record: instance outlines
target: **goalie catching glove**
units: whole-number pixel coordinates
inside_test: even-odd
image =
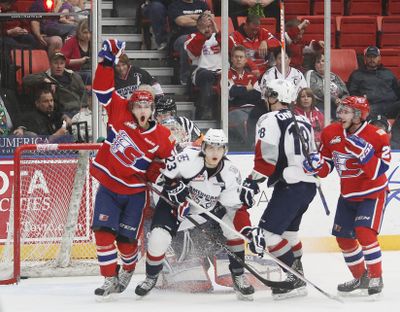
[[[364,139],[359,137],[355,135],[351,135],[345,138],[345,151],[351,154],[359,160],[360,164],[365,164],[371,159],[375,152],[375,151],[372,145],[364,140]]]
[[[248,243],[250,251],[260,257],[263,257],[264,251],[266,247],[266,242],[261,228],[257,227],[253,228],[248,228],[243,231],[242,234],[249,238],[250,242]]]
[[[98,56],[108,61],[109,63],[114,64],[118,64],[119,60],[119,58],[124,52],[126,44],[126,42],[115,39],[107,39],[109,40],[104,40],[102,44],[102,49],[99,51]]]

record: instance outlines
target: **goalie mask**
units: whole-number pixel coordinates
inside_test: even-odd
[[[268,98],[276,98],[280,102],[289,105],[296,100],[296,88],[294,84],[287,80],[281,79],[275,79],[267,82],[265,87],[263,91],[265,100],[266,99],[269,105]],[[275,103],[271,103],[272,105]]]

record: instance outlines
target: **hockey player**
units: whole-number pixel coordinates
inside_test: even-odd
[[[369,104],[367,99],[363,97],[351,96],[344,99],[337,109],[338,122],[330,125],[322,130],[320,152],[311,154],[313,169],[308,163],[304,163],[304,168],[308,173],[315,174],[321,177],[326,177],[335,167],[340,178],[341,189],[332,231],[343,254],[344,259],[354,278],[348,282],[338,285],[338,293],[343,294],[360,294],[376,295],[382,291],[383,285],[381,262],[381,251],[377,236],[381,228],[388,189],[385,173],[388,169],[391,156],[388,135],[385,131],[367,123],[366,118],[369,112]]]
[[[294,116],[287,108],[296,98],[296,88],[291,82],[281,79],[267,81],[265,93],[265,98],[271,112],[262,115],[257,123],[254,167],[249,177],[244,180],[240,197],[242,201],[250,207],[254,204],[253,195],[259,192],[258,184],[268,178],[268,186],[274,188],[271,198],[259,222],[259,226],[262,230],[269,252],[288,265],[302,273],[301,257],[302,253],[302,245],[298,236],[299,226],[303,215],[316,194],[316,185],[317,181],[313,176],[308,176],[303,172],[302,163],[305,157],[294,121],[296,117],[299,129],[307,144],[309,150],[315,150],[315,146],[311,124],[305,116]],[[294,290],[287,290],[272,288],[273,299],[283,299],[296,296],[303,296],[307,294],[305,283],[288,271],[287,280],[293,282]]]
[[[138,253],[137,239],[142,229],[143,210],[147,203],[147,197],[146,186],[143,180],[155,178],[146,175],[156,158],[163,159],[170,156],[175,143],[170,140],[171,132],[151,119],[154,106],[154,99],[148,91],[138,90],[133,93],[129,100],[121,98],[114,90],[114,73],[113,64],[118,62],[118,56],[123,52],[125,43],[114,39],[103,41],[102,50],[98,53],[99,61],[93,84],[93,89],[97,96],[99,101],[106,109],[108,116],[108,130],[107,137],[92,164],[90,172],[100,183],[96,196],[92,227],[95,236],[97,255],[100,267],[100,272],[105,278],[104,284],[95,290],[95,295],[103,296],[124,291],[128,285],[136,265]],[[122,269],[118,272],[117,257],[119,252],[122,263]]]
[[[190,195],[192,199],[205,208],[212,211],[218,203],[226,208],[226,214],[222,217],[225,222],[255,240],[250,245],[251,250],[257,253],[262,253],[264,245],[263,238],[259,236],[257,228],[251,228],[247,207],[243,206],[239,198],[239,188],[241,181],[239,170],[226,157],[228,141],[222,129],[209,129],[206,134],[202,143],[201,150],[188,147],[175,156],[168,159],[164,173],[166,181],[163,192],[168,199],[176,204],[174,208],[162,198],[158,202],[153,219],[152,228],[148,243],[146,267],[146,279],[137,286],[135,291],[137,295],[144,296],[155,286],[159,274],[162,269],[165,254],[179,226],[189,212],[200,223],[207,222],[194,207],[189,207],[186,197]],[[235,291],[239,299],[250,300],[255,289],[246,280],[243,267],[231,257],[229,269],[230,269]],[[226,244],[238,257],[244,260],[244,241],[222,228]]]

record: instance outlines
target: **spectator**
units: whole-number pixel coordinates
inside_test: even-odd
[[[17,135],[31,134],[40,135],[64,135],[68,134],[67,126],[71,125],[71,119],[67,116],[55,110],[55,105],[53,95],[50,89],[39,89],[35,95],[35,109],[32,111],[24,113],[21,119],[21,121],[18,127],[13,133]]]
[[[281,49],[276,49],[278,50],[274,50],[274,54],[276,65],[267,70],[263,76],[260,85],[262,91],[263,93],[268,81],[278,79],[282,79],[287,80],[294,84],[297,89],[296,96],[302,88],[308,87],[304,76],[299,70],[295,68],[290,66],[291,64],[291,50],[286,49],[286,54],[284,59],[285,63],[285,69],[286,73],[282,75],[282,66]]]
[[[61,51],[66,57],[66,68],[70,69],[76,72],[81,75],[82,79],[86,85],[91,85],[92,79],[91,60],[90,62],[91,50],[91,33],[89,29],[88,20],[84,19],[79,22],[77,26],[77,30],[76,35],[67,39]]]
[[[48,71],[40,73],[28,75],[23,78],[23,86],[32,89],[42,86],[47,83],[52,85],[52,89],[54,96],[54,100],[57,104],[56,110],[71,117],[80,111],[81,107],[85,106],[87,102],[87,93],[82,79],[79,74],[65,68],[66,62],[66,57],[59,51],[50,57],[50,68]]]
[[[13,91],[5,89],[0,89],[0,136],[4,136],[8,135],[12,133],[14,128],[19,124],[20,113],[19,104],[15,95]]]
[[[311,40],[311,42],[307,42],[303,40],[303,35],[311,21],[305,19],[301,21],[297,19],[293,19],[288,21],[287,21],[285,26],[286,31],[285,36],[286,45],[292,52],[292,66],[302,71],[308,70],[310,65],[310,61],[308,60],[313,53],[321,52],[324,47],[324,42],[322,41]]]
[[[185,48],[187,51],[189,56],[198,66],[193,73],[192,78],[192,83],[200,89],[199,98],[196,104],[196,114],[198,119],[212,119],[218,111],[217,103],[213,99],[213,85],[219,81],[222,66],[221,51],[221,35],[215,22],[214,17],[209,11],[206,11],[198,18],[197,23],[198,32],[191,35],[185,43]]]
[[[247,64],[251,69],[254,75],[258,77],[263,75],[269,64],[269,60],[271,57],[270,49],[272,49],[280,47],[280,41],[273,36],[271,32],[260,26],[260,17],[253,15],[249,15],[246,20],[246,22],[240,25],[239,29],[233,32],[229,37],[229,49],[231,50],[233,46],[239,45],[243,45],[246,49]]]
[[[124,98],[129,99],[131,95],[140,85],[144,84],[148,84],[154,88],[153,92],[155,97],[161,96],[164,93],[160,85],[155,78],[150,75],[147,71],[139,67],[130,64],[130,60],[126,54],[120,56],[118,64],[115,67],[115,90],[120,96]]]
[[[58,13],[74,13],[75,11],[74,7],[78,6],[79,4],[79,0],[64,0],[64,1],[61,6],[58,10]],[[72,15],[64,15],[60,16],[59,21],[61,24],[65,24],[76,25],[77,23],[77,19]]]
[[[314,54],[312,64],[312,69],[306,72],[305,79],[306,77],[307,84],[312,90],[314,94],[316,101],[316,105],[320,111],[324,112],[324,54],[318,53],[319,54]],[[332,72],[330,74],[331,114],[331,118],[332,120],[336,119],[336,110],[342,99],[349,95],[349,93],[345,84],[339,76]]]
[[[311,88],[306,87],[300,90],[297,97],[296,102],[294,109],[295,114],[304,116],[308,118],[314,131],[315,142],[318,148],[320,144],[321,132],[324,127],[324,115],[319,110],[316,106],[316,98]]]
[[[2,21],[2,35],[0,38],[0,42],[5,45],[6,49],[13,48],[37,48],[41,45],[39,43],[31,33],[30,30],[29,23],[24,20],[20,19],[12,19],[14,20]],[[14,13],[18,11],[15,5],[16,0],[6,0],[0,2],[0,13]]]
[[[146,17],[150,19],[151,24],[157,46],[158,46],[158,50],[163,50],[167,48],[168,38],[168,30],[166,26],[167,25],[168,7],[172,2],[172,0],[150,0],[147,5],[143,6],[143,13]]]
[[[364,53],[365,68],[354,70],[350,76],[348,83],[348,88],[350,95],[361,96],[366,96],[370,104],[371,113],[384,115],[390,119],[396,118],[396,117],[400,110],[400,88],[397,79],[391,70],[384,67],[381,63],[381,59],[380,50],[375,46],[369,46]]]
[[[170,5],[168,9],[169,18],[172,25],[172,36],[171,41],[173,44],[173,49],[179,53],[179,77],[181,85],[186,85],[190,77],[190,66],[188,56],[184,46],[184,44],[189,34],[197,32],[197,20],[200,15],[201,14],[209,9],[205,2],[198,0],[175,0]]]

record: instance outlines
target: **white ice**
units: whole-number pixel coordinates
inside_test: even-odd
[[[61,312],[65,311],[82,312],[138,311],[209,312],[222,312],[277,311],[281,312],[318,311],[338,311],[342,312],[369,311],[391,312],[397,310],[400,303],[400,292],[399,288],[400,276],[400,252],[383,252],[384,286],[383,296],[379,300],[373,301],[369,297],[359,298],[344,298],[344,304],[329,299],[316,290],[312,286],[308,286],[308,296],[281,301],[273,301],[269,290],[256,291],[253,302],[238,301],[232,290],[221,286],[216,286],[214,292],[209,294],[194,294],[160,290],[154,289],[146,298],[138,299],[134,293],[134,286],[145,277],[141,274],[135,275],[129,287],[124,293],[115,296],[113,301],[105,302],[96,302],[92,291],[103,283],[102,277],[92,277],[43,278],[22,280],[19,285],[0,286],[0,312]],[[303,257],[303,261],[306,277],[322,289],[331,294],[336,295],[336,284],[351,279],[340,253],[306,253]]]

